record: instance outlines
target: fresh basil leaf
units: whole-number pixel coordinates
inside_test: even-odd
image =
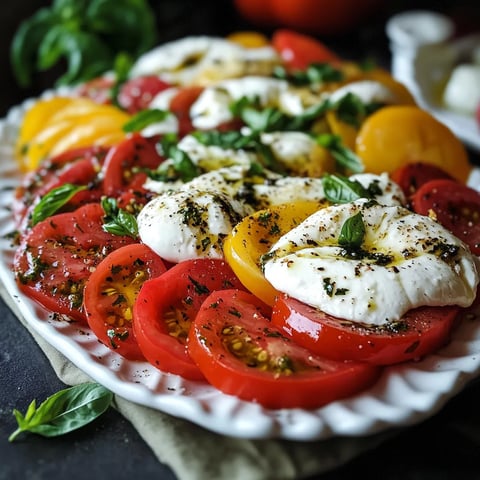
[[[279,110],[274,108],[266,108],[262,110],[258,110],[251,108],[245,108],[242,112],[241,118],[252,130],[260,132],[265,132],[282,130],[288,117]]]
[[[315,63],[308,66],[306,73],[310,83],[319,83],[338,82],[344,79],[344,75],[342,71],[333,67],[331,64],[325,63]]]
[[[51,190],[41,198],[41,200],[35,206],[32,213],[31,222],[32,226],[49,217],[59,210],[63,206],[77,193],[86,189],[86,186],[80,186],[67,183]]]
[[[384,105],[383,103],[375,102],[365,103],[356,95],[350,92],[346,94],[336,102],[333,107],[337,115],[340,120],[357,128],[361,125],[366,118]]]
[[[138,226],[136,218],[134,215],[127,211],[119,208],[116,199],[109,197],[103,197],[101,200],[101,205],[105,213],[104,223],[102,227],[104,231],[115,235],[124,236],[122,235],[129,236],[135,239],[138,237]]]
[[[131,118],[128,122],[123,125],[123,131],[128,133],[133,132],[137,132],[150,125],[155,123],[164,121],[167,116],[171,115],[171,112],[165,110],[155,109],[147,109],[139,112]]]
[[[349,249],[358,249],[363,243],[366,232],[362,214],[363,213],[359,212],[354,215],[346,220],[342,226],[338,240],[339,245],[343,246]]]
[[[10,58],[14,75],[16,79],[21,87],[27,87],[31,85],[32,77],[36,67],[38,47],[45,36],[55,24],[56,18],[48,8],[42,8],[36,12],[33,16],[21,22],[13,38],[10,50]]]
[[[275,67],[273,74],[274,77],[285,80],[292,84],[300,86],[306,85],[340,81],[344,78],[344,74],[340,70],[336,69],[331,65],[327,63],[314,63],[309,65],[306,70],[297,70],[289,72],[282,66]]]
[[[351,180],[343,176],[326,174],[322,179],[322,183],[325,195],[328,200],[333,203],[348,203],[361,198],[371,198],[370,192],[366,189],[356,180]]]
[[[72,24],[79,20],[84,13],[89,4],[91,0],[53,0],[51,8],[52,12],[55,13],[61,22],[72,22]]]
[[[366,117],[367,111],[366,105],[364,103],[358,96],[350,92],[349,92],[336,102],[334,108],[340,120],[348,124],[358,128]]]
[[[334,158],[339,166],[345,170],[355,173],[361,173],[364,169],[363,164],[360,158],[351,150],[344,145],[338,135],[328,134],[321,134],[316,137],[317,143],[328,150]]]
[[[241,149],[255,153],[262,167],[268,168],[270,170],[282,174],[286,173],[284,166],[276,159],[270,147],[262,143],[260,137],[261,131],[253,131],[252,133],[245,135],[241,132],[235,131],[231,131],[223,132],[217,131],[199,132],[192,133],[199,142],[205,145],[209,146],[213,145],[218,146],[224,149],[232,149],[236,150]]]
[[[90,0],[85,11],[85,20],[91,30],[106,39],[107,44],[115,46],[117,52],[125,51],[136,57],[151,48],[157,43],[156,20],[156,13],[152,8],[147,0]]]
[[[179,180],[186,182],[191,181],[202,173],[201,169],[195,164],[193,162],[186,152],[183,151],[176,146],[171,145],[168,149],[164,149],[166,152],[165,156],[167,156],[170,161],[164,162],[155,170],[150,170],[146,171],[147,175],[154,180],[165,182],[173,182]]]
[[[332,105],[329,99],[307,108],[303,113],[295,116],[290,116],[280,111],[279,109],[271,107],[263,109],[259,107],[257,99],[250,99],[243,97],[232,104],[230,108],[233,114],[241,118],[243,122],[255,132],[288,131],[300,130],[303,131],[308,131],[315,120],[321,117]]]
[[[47,437],[59,436],[77,429],[91,422],[106,411],[112,403],[113,394],[103,386],[95,383],[87,383],[61,390],[49,397],[36,408],[35,399],[31,402],[24,417],[16,408],[13,412],[19,427],[9,436],[9,441],[13,442],[21,432],[31,432]]]
[[[57,79],[57,85],[68,85],[86,81],[99,75],[112,67],[114,60],[114,54],[104,41],[86,32],[65,30],[59,39],[58,49],[61,53],[61,57],[65,58],[67,65],[67,72]],[[40,57],[43,53],[43,44],[40,47]]]
[[[111,87],[110,96],[113,104],[121,109],[124,108],[119,104],[118,97],[119,93],[122,86],[129,78],[129,74],[132,67],[134,61],[131,55],[126,52],[120,52],[115,56],[114,63],[114,67],[115,81],[113,86]]]
[[[22,86],[29,86],[34,70],[44,71],[64,60],[68,71],[57,80],[57,84],[73,84],[91,79],[113,69],[114,60],[118,54],[124,52],[136,57],[156,44],[156,31],[155,14],[146,0],[55,0],[51,7],[42,9],[22,23],[14,35],[11,50],[11,59],[15,75]]]

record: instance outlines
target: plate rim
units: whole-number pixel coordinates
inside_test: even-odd
[[[306,410],[297,408],[273,410],[222,393],[206,383],[186,380],[176,375],[163,373],[146,362],[133,362],[125,359],[98,342],[89,327],[71,322],[55,320],[50,312],[22,294],[16,284],[11,268],[14,248],[4,235],[14,230],[11,212],[4,207],[0,212],[0,230],[3,234],[0,240],[0,279],[16,308],[14,313],[47,342],[87,375],[127,400],[189,421],[214,432],[239,438],[258,439],[274,438],[299,441],[315,441],[339,436],[356,437],[379,433],[388,429],[418,423],[439,411],[447,401],[456,395],[472,380],[480,375],[480,323],[463,321],[450,343],[438,352],[419,361],[385,368],[380,378],[372,387],[349,398],[336,401],[318,409]],[[11,108],[6,117],[0,120],[0,163],[3,174],[0,179],[0,200],[4,206],[12,205],[13,189],[21,178],[14,159],[12,139],[24,112],[33,99],[27,99],[21,104]],[[53,95],[49,90],[42,97]],[[430,387],[424,384],[430,379]]]

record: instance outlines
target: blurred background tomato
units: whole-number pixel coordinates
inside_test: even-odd
[[[254,24],[265,27],[289,27],[300,31],[322,35],[340,34],[348,31],[362,23],[369,14],[376,13],[388,4],[382,0],[265,0],[261,1],[255,0],[234,0],[234,4],[240,14]]]

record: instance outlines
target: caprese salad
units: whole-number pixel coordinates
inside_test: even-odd
[[[462,316],[475,305],[479,277],[480,229],[480,193],[466,185],[472,169],[465,148],[450,130],[416,105],[408,90],[379,67],[343,60],[315,39],[280,29],[270,39],[255,33],[236,33],[227,38],[189,37],[167,43],[139,57],[125,77],[113,73],[37,101],[26,111],[18,136],[16,154],[25,178],[15,192],[14,215],[17,232],[13,271],[21,292],[57,315],[89,326],[103,344],[132,361],[147,361],[164,372],[213,385],[221,391],[272,408],[315,408],[354,394],[373,384],[385,366],[423,358],[446,344]]]

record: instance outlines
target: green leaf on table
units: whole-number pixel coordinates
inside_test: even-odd
[[[31,432],[47,437],[53,437],[65,434],[82,427],[96,419],[108,409],[112,403],[113,395],[107,388],[95,383],[86,383],[61,390],[49,397],[37,407],[35,399],[31,402],[24,416],[17,408],[12,411],[19,427],[9,436],[9,441],[13,442],[23,432]]]

